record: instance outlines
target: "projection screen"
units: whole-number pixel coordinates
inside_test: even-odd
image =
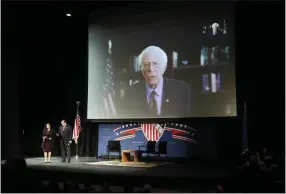
[[[179,9],[175,8],[158,12],[126,13],[122,16],[111,15],[104,25],[98,23],[98,17],[91,15],[89,27],[88,56],[88,102],[87,115],[88,119],[133,119],[156,118],[220,117],[237,116],[236,103],[234,31],[233,7],[219,6],[215,8],[205,3],[190,9]]]

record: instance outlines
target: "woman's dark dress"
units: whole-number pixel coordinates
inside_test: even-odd
[[[52,152],[53,144],[52,142],[53,140],[52,134],[53,136],[52,130],[49,131],[45,129],[43,132],[43,137],[47,137],[43,140],[42,145],[43,152]],[[50,137],[51,139],[51,140],[49,139]]]

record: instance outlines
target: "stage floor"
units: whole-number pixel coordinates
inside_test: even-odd
[[[31,177],[36,177],[41,180],[51,180],[64,181],[69,180],[84,183],[88,182],[93,184],[102,183],[103,181],[107,181],[111,184],[121,186],[119,185],[131,184],[134,186],[141,186],[147,183],[156,186],[159,188],[164,188],[164,186],[168,186],[168,188],[180,188],[187,187],[192,184],[205,184],[208,182],[215,184],[235,176],[237,171],[235,167],[213,165],[198,163],[175,162],[171,163],[166,163],[163,165],[152,167],[147,167],[114,166],[94,165],[86,164],[93,162],[101,162],[106,160],[99,159],[91,157],[78,157],[77,159],[73,156],[71,163],[61,163],[61,157],[52,157],[51,163],[44,163],[44,157],[35,157],[33,158],[26,158],[28,172],[31,173]]]
[[[60,157],[52,157],[51,163],[44,163],[44,160],[41,156],[36,158],[26,158],[28,168],[41,170],[58,171],[80,173],[103,174],[107,175],[142,176],[165,177],[175,178],[178,177],[182,178],[186,177],[193,178],[224,178],[229,176],[235,172],[235,168],[215,165],[214,166],[197,164],[193,164],[179,163],[180,162],[166,164],[149,168],[145,168],[124,166],[113,166],[91,165],[86,163],[106,161],[104,160],[91,157],[78,157],[77,159],[73,156],[71,163],[62,163]]]
[[[25,158],[28,167],[27,174],[27,178],[42,181],[54,181],[61,183],[68,181],[79,184],[102,185],[105,180],[110,186],[117,187],[124,187],[143,188],[145,184],[151,184],[152,188],[173,190],[177,192],[179,188],[181,192],[189,191],[189,189],[196,188],[212,189],[216,187],[216,185],[232,179],[237,174],[236,168],[222,165],[212,165],[195,162],[191,163],[184,162],[180,162],[161,161],[165,165],[150,167],[111,166],[91,165],[86,163],[102,163],[107,160],[104,160],[91,157],[81,157],[77,158],[73,157],[71,163],[61,163],[61,157],[52,157],[51,163],[44,163],[44,157],[35,157],[33,158]],[[150,163],[159,163],[154,161]]]

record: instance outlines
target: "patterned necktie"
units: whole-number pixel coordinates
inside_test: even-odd
[[[151,94],[150,94],[149,109],[151,115],[156,116],[157,114],[157,102],[155,98],[156,92],[154,91],[153,90]]]

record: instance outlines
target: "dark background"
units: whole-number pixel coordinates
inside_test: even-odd
[[[72,126],[76,111],[75,101],[79,100],[82,119],[86,116],[87,82],[87,56],[88,12],[94,8],[101,12],[107,11],[109,5],[103,3],[94,5],[89,5],[81,3],[36,3],[2,2],[2,118],[1,128],[2,150],[2,158],[13,154],[20,155],[23,151],[32,155],[41,155],[40,144],[40,136],[45,122],[50,121],[53,127],[58,128],[61,118],[65,118]],[[216,126],[220,156],[229,157],[227,154],[240,152],[243,101],[248,103],[249,139],[251,148],[258,148],[265,143],[275,148],[284,147],[285,142],[284,87],[284,69],[285,65],[284,56],[285,31],[284,2],[262,3],[254,3],[249,2],[236,4],[235,8],[236,40],[236,72],[238,111],[238,118],[218,118],[190,119],[189,122],[196,126],[201,124]],[[117,4],[119,8],[111,10],[118,14],[127,13],[132,3]],[[97,131],[97,125],[88,124],[89,129]],[[65,16],[66,11],[72,13],[71,19]],[[264,28],[265,21],[269,22],[268,28]],[[25,143],[20,148],[20,140]],[[21,136],[23,128],[25,132],[24,136]]]

